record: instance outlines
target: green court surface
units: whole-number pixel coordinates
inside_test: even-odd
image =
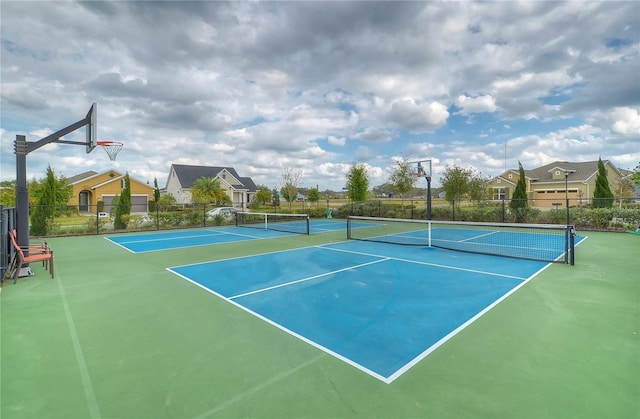
[[[368,375],[167,271],[167,267],[341,241],[346,232],[336,232],[134,254],[99,236],[55,238],[48,240],[56,255],[55,280],[38,265],[32,266],[37,275],[4,285],[0,294],[0,418],[13,418],[414,418],[640,418],[640,235],[592,232],[576,249],[576,266],[553,264],[389,385]]]

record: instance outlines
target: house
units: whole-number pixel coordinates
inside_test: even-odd
[[[525,170],[526,190],[530,206],[544,208],[553,208],[564,207],[567,196],[571,206],[580,205],[587,205],[593,197],[598,169],[598,161],[582,162],[565,162],[558,161],[533,169]],[[492,179],[489,185],[491,200],[509,200],[512,196],[519,178],[519,170],[511,169]],[[623,179],[626,175],[607,160],[603,160],[610,186]]]
[[[206,177],[217,179],[222,187],[230,198],[234,207],[245,209],[247,205],[258,190],[252,179],[248,177],[241,177],[234,168],[229,167],[196,166],[190,165],[171,164],[165,190],[167,194],[171,194],[176,200],[177,204],[191,204],[192,198],[190,189],[198,178]]]
[[[79,208],[79,212],[92,213],[96,213],[99,201],[104,202],[104,208],[100,211],[109,212],[112,202],[115,197],[120,195],[124,186],[125,175],[112,170],[101,173],[93,171],[85,172],[67,179],[67,181],[72,187],[72,196],[68,202],[68,206],[75,206]],[[153,187],[143,182],[138,181],[130,176],[131,202],[131,213],[146,213],[148,210],[148,202],[153,199]]]

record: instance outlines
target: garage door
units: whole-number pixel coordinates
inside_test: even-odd
[[[146,213],[148,210],[148,195],[132,195],[131,198],[131,213]],[[107,196],[103,195],[104,207],[104,212],[110,212],[112,203],[115,197],[116,196]]]

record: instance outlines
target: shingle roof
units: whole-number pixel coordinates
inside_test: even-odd
[[[553,173],[554,169],[571,171],[567,177],[568,181],[582,181],[587,180],[598,172],[598,161],[582,162],[571,162],[558,161],[530,170],[525,170],[525,175],[536,182],[556,182],[559,180],[553,178]],[[607,166],[614,167],[610,165],[608,160],[603,160],[603,163]],[[562,180],[564,183],[564,178]]]
[[[98,173],[94,171],[89,171],[67,178],[67,183],[72,184],[86,178],[97,175]]]
[[[197,179],[204,177],[208,177],[215,178],[221,171],[225,170],[241,182],[241,185],[233,185],[236,186],[241,186],[248,189],[251,193],[257,190],[255,185],[251,179],[247,177],[240,177],[233,167],[198,166],[174,164],[172,166],[174,171],[180,182],[180,185],[184,188],[191,188]]]

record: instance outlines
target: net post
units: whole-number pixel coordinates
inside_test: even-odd
[[[575,237],[576,235],[574,226],[571,226],[570,229],[570,265],[573,266],[575,265]]]
[[[428,247],[432,247],[432,224],[431,220],[428,220]]]
[[[307,215],[306,220],[306,234],[309,235],[310,235],[310,219],[309,215]]]

